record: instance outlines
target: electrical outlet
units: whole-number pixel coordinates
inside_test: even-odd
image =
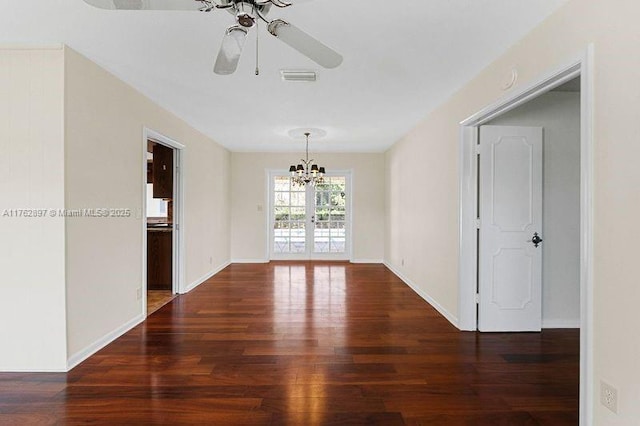
[[[210,257],[209,260],[210,265],[212,265],[213,261],[212,257]]]
[[[136,292],[136,296],[137,300],[141,300],[142,298],[142,292],[141,288],[137,288]]]
[[[404,266],[405,265],[405,261],[403,258],[401,261],[401,266]]]
[[[601,386],[600,399],[602,404],[610,410],[615,413],[617,413],[617,389],[601,380]]]

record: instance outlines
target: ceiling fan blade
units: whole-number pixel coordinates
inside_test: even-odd
[[[343,57],[335,51],[288,22],[279,19],[271,22],[268,28],[269,32],[299,52],[308,57],[320,65],[326,68],[337,68],[343,61]]]
[[[238,64],[247,36],[247,31],[239,26],[234,26],[227,29],[220,48],[214,67],[214,73],[221,75],[228,75],[234,73],[237,68]]]
[[[210,1],[194,0],[83,0],[88,4],[97,8],[113,10],[115,9],[124,10],[187,10],[198,11],[206,9],[212,5]]]

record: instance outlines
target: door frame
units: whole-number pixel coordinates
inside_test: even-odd
[[[593,209],[593,46],[589,45],[585,50],[568,62],[537,79],[523,88],[484,108],[460,123],[460,135],[459,182],[460,186],[459,225],[459,278],[458,287],[459,329],[468,331],[477,330],[477,265],[478,248],[477,227],[478,185],[476,147],[479,137],[479,126],[577,77],[581,78],[580,123],[581,130],[580,227],[580,365],[580,425],[592,426],[593,413]]]
[[[311,256],[307,258],[302,258],[299,256],[279,256],[274,259],[273,248],[273,234],[274,230],[272,225],[274,202],[272,195],[273,188],[272,181],[275,176],[289,176],[291,173],[278,169],[269,169],[265,171],[266,189],[266,201],[267,211],[265,212],[266,220],[266,236],[267,236],[265,256],[268,262],[274,260],[296,260],[300,261],[309,260],[321,260],[352,261],[353,255],[352,227],[353,209],[353,183],[354,175],[353,170],[331,170],[324,175],[328,177],[335,176],[346,176],[346,187],[347,197],[346,205],[347,209],[345,222],[346,226],[346,244],[344,256],[327,256],[316,258],[315,259]]]
[[[146,210],[147,188],[147,157],[148,141],[158,143],[173,149],[174,161],[173,173],[174,205],[172,245],[172,293],[177,294],[185,294],[184,251],[184,190],[185,184],[183,176],[184,150],[186,146],[160,133],[143,126],[142,149],[143,154],[142,175],[142,208],[141,212],[142,232],[142,285],[141,289],[142,295],[141,299],[143,316],[147,317],[147,214]]]

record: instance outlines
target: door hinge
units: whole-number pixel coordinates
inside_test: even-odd
[[[180,230],[180,225],[176,223],[175,226],[175,230],[178,231]]]
[[[480,303],[480,295],[481,294],[477,293],[475,295],[475,303],[478,304]]]
[[[476,228],[479,229],[481,228],[481,220],[480,218],[476,218],[475,223]]]
[[[478,156],[481,152],[481,146],[482,145],[479,144],[475,145],[475,154],[478,154]]]

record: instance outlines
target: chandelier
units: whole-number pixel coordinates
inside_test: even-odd
[[[316,164],[312,164],[314,160],[313,159],[309,160],[309,139],[310,133],[306,131],[304,134],[306,138],[306,159],[301,159],[301,163],[296,166],[295,165],[291,165],[289,170],[291,174],[291,180],[294,186],[303,186],[307,185],[315,186],[324,182],[325,167],[320,167]]]

